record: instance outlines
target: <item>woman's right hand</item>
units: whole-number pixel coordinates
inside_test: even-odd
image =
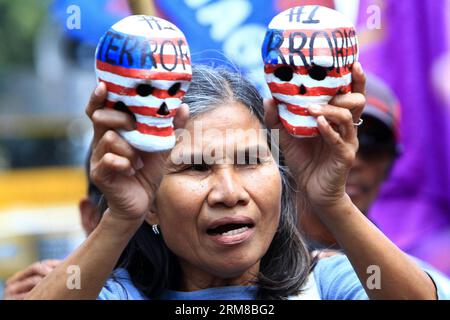
[[[94,136],[92,144],[91,170],[90,175],[93,182],[102,192],[106,199],[108,204],[110,215],[125,221],[134,222],[142,222],[149,211],[163,173],[165,153],[149,153],[136,150],[115,131],[116,129],[135,130],[134,120],[129,114],[109,108],[104,108],[104,104],[107,94],[105,83],[100,83],[92,94],[89,102],[86,111],[94,126]],[[188,109],[186,105],[182,105],[178,111],[175,124],[185,122],[188,116]]]

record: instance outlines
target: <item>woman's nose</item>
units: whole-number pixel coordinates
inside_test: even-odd
[[[247,205],[251,197],[243,186],[238,173],[231,167],[216,169],[211,180],[212,186],[208,195],[207,201],[210,206],[220,206],[233,207],[239,205]]]

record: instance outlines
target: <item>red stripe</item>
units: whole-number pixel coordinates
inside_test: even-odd
[[[288,111],[294,114],[302,116],[310,116],[310,115],[307,109],[303,107],[298,106],[291,104],[289,104],[285,103],[286,107],[287,107]]]
[[[166,118],[175,117],[176,114],[178,109],[169,109],[169,114],[163,116],[157,113],[159,109],[160,108],[146,107],[140,107],[130,106],[132,107],[128,107],[133,113],[141,115],[150,116],[161,118]]]
[[[121,76],[126,77],[142,79],[150,79],[176,81],[189,81],[193,78],[191,73],[170,72],[168,71],[164,72],[145,69],[139,69],[125,68],[120,66],[116,66],[97,60],[96,61],[96,67],[100,70],[113,73]]]
[[[287,107],[288,111],[297,115],[306,116],[310,116],[310,115],[306,107],[304,107],[296,105],[283,102],[275,98],[274,97],[274,102],[275,100],[276,104],[283,104]]]
[[[318,87],[305,87],[307,92],[301,96],[317,96],[326,95],[333,96],[337,94],[340,89],[340,93],[346,93],[351,92],[351,84],[347,85],[334,88]],[[269,82],[269,88],[272,93],[276,93],[288,95],[300,95],[300,87],[297,85],[286,82],[287,83],[283,83]]]
[[[183,58],[178,55],[174,54],[162,54],[164,55],[158,54],[154,54],[153,57],[155,61],[155,63],[160,64],[163,62],[165,66],[169,66],[175,64],[182,65],[182,61],[183,61],[185,65],[190,65],[190,60],[188,59]]]
[[[138,131],[143,134],[164,137],[170,136],[172,135],[174,131],[172,126],[168,127],[160,127],[147,125],[142,123],[136,122],[136,126],[137,130]]]
[[[165,55],[157,54],[156,54],[152,56],[155,60],[155,63],[160,64],[161,64],[163,61],[165,66],[171,65],[175,64],[182,65],[182,61],[183,61],[185,65],[190,65],[190,61],[188,59],[184,59],[177,55],[163,54]]]
[[[176,114],[178,109],[169,109],[169,114],[167,115],[162,116],[157,113],[159,109],[159,107],[152,107],[132,106],[127,106],[128,109],[135,114],[147,116],[157,117],[160,118],[167,118],[174,117]],[[106,107],[110,108],[114,108],[114,106],[116,102],[107,100],[106,103]]]
[[[319,135],[319,131],[317,127],[296,127],[289,124],[286,120],[279,116],[279,118],[283,125],[290,134],[300,136],[314,136]]]
[[[309,39],[315,32],[319,31],[314,29],[309,30],[305,29],[289,29],[283,31],[283,37],[285,38],[289,38],[290,34],[296,32],[300,32],[304,33]],[[336,28],[338,29],[332,28],[334,29],[321,29],[320,31],[325,31],[332,39],[332,32],[337,31],[341,31],[343,34],[345,30],[348,37],[353,38],[356,34],[354,28]],[[336,32],[336,38],[341,38],[343,37],[339,34],[341,33]],[[322,32],[316,36],[319,37],[324,37]],[[354,44],[357,41],[353,40]]]
[[[132,88],[121,86],[117,84],[103,80],[104,79],[99,79],[99,81],[104,82],[106,86],[108,91],[111,92],[121,95],[131,96],[135,96],[137,95],[136,88]],[[169,95],[168,90],[165,90],[154,88],[152,92],[152,96],[154,96],[160,99],[171,98],[180,98],[180,99],[185,95],[184,91],[180,90],[174,95]]]
[[[264,66],[264,70],[266,74],[270,74],[274,72],[277,68],[284,66],[288,66],[292,68],[296,74],[304,75],[308,75],[308,68],[304,66],[293,66],[286,64],[265,64]],[[340,67],[340,72],[338,73],[335,68],[331,71],[328,72],[327,77],[334,77],[339,78],[346,75],[351,73],[350,67],[354,64],[352,63],[353,64],[348,64]]]
[[[336,50],[335,48],[331,48],[327,47],[325,48],[313,48],[313,55],[316,56],[332,56],[335,54]],[[342,50],[344,56],[349,56],[356,55],[359,49],[355,46],[349,46],[351,47],[346,47],[342,48]],[[282,47],[278,50],[284,55],[294,54],[295,53],[290,52],[289,49],[290,48]],[[310,56],[310,49],[308,48],[302,48],[301,53],[308,57]],[[339,52],[341,49],[338,48]],[[295,54],[298,54],[296,51]]]
[[[367,97],[366,98],[366,103],[372,105],[380,110],[385,113],[387,113],[389,112],[389,108],[388,107],[384,102],[374,97],[370,96],[369,96]]]

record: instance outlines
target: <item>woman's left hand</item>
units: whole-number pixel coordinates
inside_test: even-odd
[[[312,138],[296,138],[290,135],[279,121],[277,107],[274,101],[265,101],[265,120],[268,127],[272,129],[280,129],[280,147],[283,153],[285,161],[296,181],[298,191],[316,211],[332,207],[346,196],[345,185],[348,173],[351,168],[358,147],[357,130],[354,124],[358,122],[365,104],[365,76],[361,66],[357,61],[353,67],[352,75],[353,79],[353,93],[335,96],[328,105],[312,107],[308,109],[311,115],[316,116],[320,136]]]

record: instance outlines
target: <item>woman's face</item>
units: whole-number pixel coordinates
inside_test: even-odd
[[[197,282],[194,287],[205,287],[233,282],[242,283],[252,273],[258,273],[260,260],[267,251],[277,229],[280,215],[281,187],[281,179],[277,165],[269,150],[265,135],[256,117],[252,115],[246,107],[239,103],[219,106],[187,123],[185,134],[179,139],[168,160],[165,173],[156,196],[156,221],[160,226],[166,244],[179,258],[184,275],[185,281]]]

